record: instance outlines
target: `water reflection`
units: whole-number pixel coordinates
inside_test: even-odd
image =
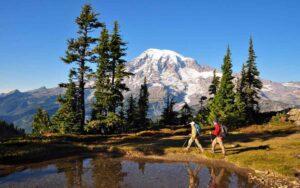
[[[102,158],[98,157],[91,160],[92,176],[92,180],[94,183],[94,187],[109,187],[111,188],[116,187],[120,187],[120,183],[123,181],[123,177],[126,176],[126,172],[122,172],[122,165],[120,160],[117,160],[108,158]]]
[[[66,186],[70,188],[75,187],[82,187],[82,183],[83,165],[83,159],[77,159],[75,160],[60,162],[55,163],[57,170],[58,173],[64,173],[66,181]]]
[[[143,175],[145,171],[145,168],[146,162],[138,162],[138,168],[142,173]]]
[[[173,163],[149,161],[130,161],[122,159],[95,157],[86,159],[80,158],[64,159],[32,166],[22,171],[16,171],[7,175],[0,176],[0,187],[73,187],[107,187],[111,188],[118,187],[186,187],[192,188],[201,187],[208,187],[212,188],[219,187],[258,187],[249,183],[245,177],[233,171],[223,168],[213,167],[195,163]]]
[[[195,188],[199,187],[199,185],[200,177],[198,175],[201,169],[201,166],[198,164],[197,164],[195,169],[193,169],[193,167],[188,163],[189,164],[185,165],[188,173],[189,179],[189,188]]]
[[[210,168],[210,177],[209,186],[207,187],[212,188],[219,187],[221,185],[221,181],[224,175],[225,169],[223,168],[222,167],[219,171],[213,168]],[[228,183],[224,183],[225,186]]]

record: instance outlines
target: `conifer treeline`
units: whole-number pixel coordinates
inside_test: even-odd
[[[259,78],[259,72],[257,68],[256,62],[256,58],[253,46],[253,41],[251,36],[249,43],[248,59],[242,67],[240,78],[238,78],[236,87],[233,82],[232,70],[231,55],[229,47],[228,46],[227,52],[224,58],[224,62],[222,66],[222,77],[220,83],[218,83],[217,79],[215,75],[212,83],[210,87],[210,94],[213,94],[214,96],[209,103],[209,111],[210,111],[208,119],[211,121],[218,118],[220,122],[229,126],[237,126],[255,122],[255,118],[259,112],[259,107],[258,103],[259,97],[259,92],[262,87],[262,83]]]
[[[148,109],[148,91],[146,77],[141,87],[137,107],[128,105],[126,118],[124,112],[124,92],[130,91],[123,81],[123,79],[133,74],[126,71],[125,66],[126,44],[122,39],[120,34],[118,22],[114,22],[114,27],[111,35],[103,22],[98,21],[98,14],[94,12],[90,5],[84,5],[80,15],[76,19],[76,23],[78,27],[77,38],[68,39],[68,46],[65,55],[62,59],[64,63],[73,65],[69,74],[69,82],[60,84],[60,87],[66,88],[66,92],[58,97],[58,102],[60,103],[60,107],[51,119],[47,112],[39,108],[33,120],[33,133],[40,134],[47,132],[54,132],[62,134],[71,133],[119,133],[123,131],[127,131],[137,125],[141,127],[146,127],[148,123],[147,115]],[[94,92],[95,99],[92,104],[91,120],[86,121],[85,96],[86,83],[92,79],[95,81]],[[94,38],[91,34],[101,27],[100,38]],[[91,64],[96,64],[96,71],[91,68]]]
[[[76,23],[78,27],[77,38],[69,39],[67,49],[62,61],[73,66],[70,70],[68,83],[63,83],[59,85],[67,90],[66,92],[58,97],[60,107],[51,119],[46,111],[39,109],[34,117],[33,124],[33,133],[40,134],[47,132],[53,132],[62,134],[71,133],[98,133],[107,134],[141,130],[147,128],[151,121],[147,117],[149,106],[149,95],[146,77],[141,85],[140,91],[137,99],[132,95],[124,102],[124,93],[130,89],[123,83],[124,78],[131,76],[133,74],[126,71],[125,66],[126,44],[122,39],[120,34],[118,22],[115,22],[112,33],[109,32],[104,23],[98,21],[98,14],[94,12],[90,5],[85,5],[82,9],[80,16],[76,18]],[[228,126],[237,126],[254,122],[256,116],[259,112],[259,92],[262,87],[262,83],[259,79],[259,72],[256,65],[256,56],[254,51],[252,38],[250,38],[248,58],[242,69],[240,77],[235,85],[232,69],[231,54],[229,46],[223,60],[222,71],[222,78],[220,79],[214,70],[212,82],[208,89],[210,97],[206,106],[204,104],[208,97],[204,96],[200,97],[200,108],[195,119],[193,111],[186,102],[178,112],[174,111],[174,107],[176,103],[174,96],[168,93],[165,99],[165,106],[158,124],[167,125],[186,124],[193,119],[205,123],[209,123],[216,119]],[[94,88],[94,99],[92,106],[91,118],[86,121],[85,96],[86,83],[92,79],[95,81]],[[91,34],[101,28],[100,37],[94,38]],[[91,68],[91,64],[96,64],[96,71]]]
[[[8,123],[2,120],[0,120],[0,140],[3,139],[9,138],[12,137],[25,135],[25,130],[17,127],[13,124],[12,123]]]
[[[165,107],[162,114],[160,123],[166,125],[179,124],[185,124],[193,119],[201,123],[209,124],[216,119],[228,126],[238,127],[238,126],[256,122],[256,118],[259,112],[259,107],[258,103],[259,97],[259,92],[262,87],[262,83],[259,78],[259,72],[256,63],[256,56],[254,50],[252,37],[250,38],[248,54],[248,58],[245,64],[243,64],[240,76],[235,85],[232,68],[232,64],[230,48],[228,47],[223,60],[223,64],[221,68],[222,74],[222,78],[218,77],[215,69],[213,72],[213,76],[211,84],[208,89],[210,97],[205,107],[204,102],[207,98],[206,96],[202,96],[199,102],[200,108],[195,118],[192,117],[193,112],[186,102],[179,112],[179,114],[173,110],[175,103],[174,98],[168,95],[165,100]]]

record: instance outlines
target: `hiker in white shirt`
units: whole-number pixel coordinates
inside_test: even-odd
[[[190,123],[189,123],[191,126],[191,136],[188,142],[188,146],[184,149],[189,150],[189,147],[190,149],[192,143],[195,142],[198,147],[201,151],[201,152],[205,152],[204,151],[201,144],[200,143],[198,139],[198,138],[200,135],[200,131],[199,127],[197,131],[197,126],[200,126],[198,125],[193,121]]]

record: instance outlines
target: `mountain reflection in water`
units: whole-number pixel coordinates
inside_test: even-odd
[[[229,187],[258,187],[257,185],[248,182],[247,178],[240,174],[231,170],[223,168],[208,166],[204,164],[196,163],[168,162],[146,161],[133,161],[120,158],[114,158],[94,157],[92,158],[67,158],[40,164],[36,164],[20,171],[16,171],[9,174],[0,174],[0,187],[56,187],[103,187],[107,188],[122,187],[141,187],[145,188],[150,187],[188,187],[192,188],[201,187],[220,187],[224,188]]]

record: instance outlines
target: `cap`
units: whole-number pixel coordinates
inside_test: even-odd
[[[193,121],[188,124],[192,125],[196,123],[195,122]]]

